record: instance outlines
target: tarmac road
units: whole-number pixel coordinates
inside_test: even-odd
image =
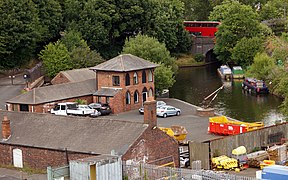
[[[21,90],[25,88],[25,81],[23,77],[23,74],[17,74],[16,76],[15,74],[15,79],[13,79],[13,86],[10,78],[8,76],[0,78],[0,109],[5,109],[5,107],[6,101],[16,96],[21,94]]]
[[[156,100],[161,100],[165,102],[169,105],[171,105],[181,109],[181,115],[179,116],[172,116],[165,118],[158,117],[157,120],[158,127],[171,127],[171,125],[177,125],[184,126],[188,132],[186,139],[191,141],[200,142],[204,142],[208,140],[215,139],[216,139],[222,136],[220,136],[208,133],[209,117],[201,117],[196,114],[196,110],[198,107],[189,103],[177,99],[169,98],[162,98]],[[144,121],[143,117],[144,116],[139,114],[138,110],[132,110],[132,111],[121,113],[116,115],[104,116],[98,117],[100,118],[129,121],[142,123]]]

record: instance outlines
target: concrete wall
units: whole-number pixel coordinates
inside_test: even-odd
[[[255,148],[260,147],[271,146],[273,145],[281,142],[281,138],[287,138],[288,136],[287,128],[288,124],[284,123],[285,124],[281,124],[268,127],[254,131],[249,132],[237,135],[225,137],[220,139],[210,141],[211,158],[214,155],[226,155],[231,156],[232,152],[232,150],[240,146],[245,146],[247,150],[247,153],[249,153]]]
[[[143,134],[142,136],[137,139],[137,140],[131,147],[127,152],[126,154],[122,156],[122,160],[127,161],[131,161],[131,163],[135,163],[137,164],[141,162],[158,165],[162,165],[170,162],[174,160],[176,167],[179,167],[179,159],[178,142],[174,139],[168,135],[157,128],[147,128],[147,129]]]

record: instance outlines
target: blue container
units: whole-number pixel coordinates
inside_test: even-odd
[[[271,166],[267,166],[263,168],[262,175],[262,179],[269,180],[287,180],[288,178],[288,168],[287,166],[273,165]]]

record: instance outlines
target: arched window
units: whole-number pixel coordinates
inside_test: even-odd
[[[135,72],[133,76],[133,84],[138,84],[138,76],[136,72]]]
[[[153,81],[153,75],[151,70],[149,70],[148,77],[148,81],[151,82]]]
[[[139,101],[139,94],[137,90],[134,92],[134,104],[138,103]]]
[[[131,97],[129,91],[127,91],[126,94],[126,104],[131,104]]]
[[[144,87],[142,93],[142,98],[143,104],[147,99],[147,95],[148,97],[147,93],[147,89],[148,88]]]
[[[125,80],[125,85],[128,86],[130,85],[130,77],[129,73],[126,73]]]
[[[144,69],[142,72],[142,83],[146,83],[146,73]]]
[[[151,87],[149,90],[149,95],[147,96],[152,97],[153,97],[153,89]]]

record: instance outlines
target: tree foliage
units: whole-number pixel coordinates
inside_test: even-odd
[[[134,38],[126,39],[122,54],[132,54],[134,55],[155,63],[160,64],[160,67],[157,67],[155,71],[155,89],[160,92],[164,89],[166,89],[171,88],[175,81],[174,72],[174,70],[175,72],[177,67],[175,63],[175,59],[171,57],[169,52],[166,48],[164,44],[160,43],[157,39],[149,37],[150,36],[144,35],[139,35]],[[173,69],[171,68],[174,67]]]
[[[246,67],[252,64],[253,62],[254,57],[258,52],[262,52],[264,49],[263,39],[257,37],[249,38],[243,37],[245,38],[240,39],[240,40],[231,51],[232,53],[231,59],[237,64],[239,64],[245,67]]]
[[[57,43],[49,43],[45,48],[45,49],[40,52],[40,57],[43,61],[43,63],[45,70],[47,76],[52,78],[53,77],[58,73],[61,71],[70,70],[73,65],[70,59],[69,53],[68,50],[64,44],[59,41],[55,42]]]
[[[40,57],[43,61],[44,67],[48,76],[53,77],[61,71],[72,69],[76,69],[94,66],[104,61],[98,52],[91,50],[85,41],[81,38],[80,33],[72,31],[70,32],[65,32],[63,38],[55,43],[49,43],[45,48],[45,49],[40,52]]]
[[[32,57],[36,47],[36,44],[40,35],[38,31],[39,27],[39,21],[38,17],[37,10],[34,3],[30,0],[23,0],[19,1],[15,0],[0,0],[0,17],[1,21],[0,26],[0,34],[3,38],[2,43],[3,43],[2,47],[6,50],[3,52],[9,52],[8,54],[6,53],[0,52],[0,65],[8,68],[18,67],[24,64]]]
[[[258,14],[254,12],[250,6],[241,4],[237,1],[231,1],[227,0],[220,5],[215,7],[210,15],[210,20],[217,20],[222,22],[216,35],[216,43],[213,51],[217,54],[219,60],[225,62],[230,61],[233,49],[240,40],[245,37],[250,38],[255,37],[259,35],[262,29],[258,20]]]
[[[155,69],[155,75],[154,73],[155,79],[155,87],[156,91],[157,91],[161,94],[164,89],[168,89],[168,88],[172,87],[175,82],[175,79],[174,74],[171,68],[172,67],[168,67],[163,64],[159,64],[161,65]]]
[[[36,6],[38,12],[38,16],[40,25],[39,30],[41,37],[39,41],[41,41],[41,43],[45,43],[54,38],[58,36],[61,28],[62,21],[62,10],[60,5],[58,1],[56,0],[33,0]]]
[[[275,64],[275,60],[267,55],[266,53],[257,53],[254,59],[254,63],[249,67],[246,73],[247,76],[250,77],[254,77],[260,79],[267,80],[267,79],[272,76],[269,76],[272,71],[276,66]]]
[[[271,0],[264,4],[259,13],[260,15],[261,20],[267,20],[272,19],[285,18],[286,15],[287,17],[287,12],[288,4],[287,0]]]
[[[178,0],[171,0],[167,1],[157,0],[149,0],[145,1],[137,0],[121,0],[117,1],[89,0],[84,2],[83,0],[74,0],[76,1],[67,0],[65,3],[65,20],[67,27],[80,32],[91,48],[97,50],[103,57],[107,58],[114,57],[122,48],[127,37],[134,36],[140,32],[157,38],[161,42],[165,43],[167,48],[174,51],[180,51],[185,47],[184,52],[188,48],[182,45],[188,42],[189,44],[188,34],[184,31],[183,24],[183,4]]]

